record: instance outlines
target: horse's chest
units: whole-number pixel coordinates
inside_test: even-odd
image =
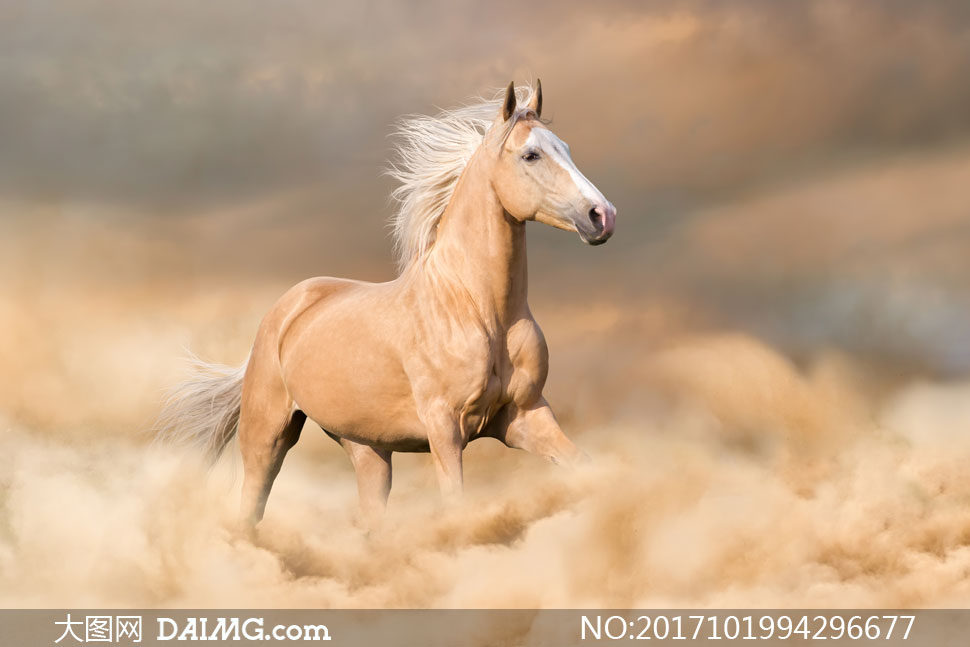
[[[459,420],[463,435],[466,440],[478,434],[486,423],[503,404],[503,391],[504,381],[497,371],[493,370],[482,376],[477,387],[469,393],[467,398],[461,406],[459,413]]]
[[[461,410],[461,422],[466,438],[477,434],[494,414],[511,400],[523,404],[536,400],[541,394],[547,371],[547,352],[545,342],[537,325],[530,319],[517,323],[498,339],[490,340],[488,352],[478,356],[488,358],[475,363],[471,368],[476,377],[472,382],[475,386],[468,393]]]

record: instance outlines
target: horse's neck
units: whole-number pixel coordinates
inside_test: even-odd
[[[511,324],[525,310],[527,295],[527,265],[524,223],[512,219],[504,210],[490,182],[489,161],[480,151],[473,156],[461,178],[439,224],[433,251],[435,265],[447,271],[441,273],[444,277],[450,276],[460,281],[475,306],[486,320],[490,319],[500,326]]]

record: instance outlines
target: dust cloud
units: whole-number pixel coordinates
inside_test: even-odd
[[[970,606],[970,309],[966,180],[970,171],[970,13],[965,2],[649,3],[349,3],[286,2],[270,13],[260,2],[0,2],[0,496],[0,605],[14,607],[307,607]],[[315,273],[385,281],[393,272],[386,238],[388,131],[400,114],[433,112],[498,86],[542,77],[553,129],[572,145],[578,165],[619,208],[619,231],[605,248],[582,249],[574,236],[529,225],[530,302],[550,344],[551,370],[546,392],[568,434],[595,459],[589,468],[573,473],[483,439],[466,451],[467,496],[457,508],[442,510],[428,456],[398,454],[389,511],[382,530],[367,535],[356,522],[355,480],[345,455],[311,423],[284,466],[255,541],[234,531],[241,472],[234,450],[210,474],[195,456],[152,444],[147,434],[167,387],[179,379],[183,348],[227,365],[243,362],[260,318],[287,287]]]
[[[311,423],[284,466],[257,537],[251,541],[235,533],[235,515],[241,476],[235,449],[209,474],[198,456],[150,444],[146,430],[164,385],[180,372],[170,350],[183,343],[207,355],[231,358],[230,348],[242,350],[260,312],[241,309],[244,293],[182,295],[153,290],[151,301],[173,319],[145,322],[146,295],[114,293],[99,313],[86,292],[74,302],[63,294],[56,312],[35,304],[36,312],[4,310],[4,326],[46,319],[36,344],[3,347],[7,367],[46,351],[48,368],[8,379],[0,432],[0,605],[14,607],[320,607],[965,606],[970,600],[970,483],[965,466],[970,458],[970,383],[945,383],[871,365],[832,350],[794,361],[750,335],[706,330],[671,307],[587,308],[557,312],[546,327],[554,355],[549,394],[569,434],[595,459],[589,468],[571,472],[485,439],[466,450],[466,498],[458,507],[442,509],[427,455],[395,455],[395,483],[385,524],[369,535],[357,524],[355,480],[345,456]],[[78,330],[82,311],[95,318]]]

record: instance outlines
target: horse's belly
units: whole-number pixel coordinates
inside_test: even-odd
[[[407,412],[390,412],[377,406],[372,406],[365,404],[354,404],[349,406],[344,402],[331,401],[326,398],[315,398],[305,404],[297,400],[297,406],[311,419],[333,435],[363,444],[395,451],[428,451],[428,439],[423,427],[415,414],[409,416]]]
[[[287,382],[296,405],[311,419],[332,434],[357,442],[390,449],[394,446],[412,446],[416,443],[427,445],[427,436],[414,408],[413,399],[406,383],[370,372],[361,367],[356,371],[321,365],[291,372]]]

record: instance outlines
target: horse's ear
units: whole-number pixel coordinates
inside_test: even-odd
[[[534,111],[537,117],[541,117],[542,107],[543,103],[542,96],[542,91],[541,80],[537,79],[536,82],[536,88],[531,98],[528,108]]]
[[[514,114],[517,103],[513,81],[512,83],[511,81],[507,89],[502,111],[503,121],[508,121],[512,116]]]

